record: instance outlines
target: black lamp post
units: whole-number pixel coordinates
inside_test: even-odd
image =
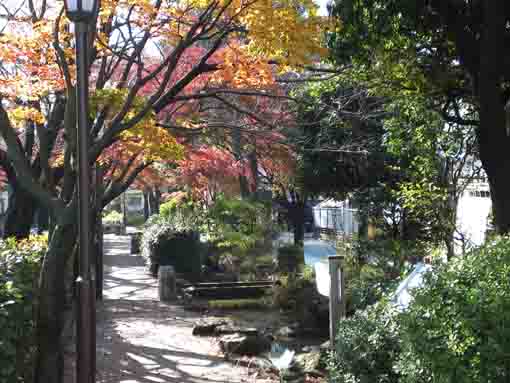
[[[94,283],[90,265],[90,250],[91,246],[90,229],[90,192],[89,188],[91,182],[88,155],[89,119],[88,114],[88,46],[87,37],[88,27],[95,18],[99,0],[65,0],[65,5],[67,16],[75,24],[76,48],[76,60],[77,80],[76,84],[77,120],[77,146],[78,168],[79,224],[79,266],[78,277],[76,281],[78,298],[77,311],[77,364],[76,369],[77,383],[95,383],[95,304]]]

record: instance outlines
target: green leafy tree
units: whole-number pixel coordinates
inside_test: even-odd
[[[380,120],[380,100],[367,94],[366,90],[337,77],[331,80],[307,85],[297,93],[302,100],[298,115],[302,135],[298,140],[298,145],[302,158],[303,188],[311,195],[328,195],[340,197],[359,188],[365,188],[376,185],[378,181],[385,177],[385,164],[388,159],[381,142],[383,132]]]
[[[430,108],[437,110],[445,121],[474,129],[480,157],[491,187],[494,210],[494,220],[499,232],[510,231],[510,204],[507,197],[510,191],[510,183],[507,176],[510,164],[507,148],[510,140],[507,128],[510,118],[505,112],[505,105],[509,102],[510,58],[509,30],[507,26],[510,19],[510,8],[504,0],[488,1],[471,0],[463,2],[452,0],[409,1],[397,0],[337,0],[333,6],[333,14],[341,19],[341,30],[331,35],[331,44],[335,51],[335,58],[338,62],[355,64],[358,75],[366,80],[370,87],[391,94],[396,91],[411,97],[416,92],[427,95]]]

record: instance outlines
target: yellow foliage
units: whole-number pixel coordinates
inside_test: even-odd
[[[184,152],[183,146],[179,144],[169,132],[162,128],[156,126],[155,121],[153,120],[137,125],[131,129],[122,133],[121,136],[122,144],[127,153],[133,154],[141,152],[142,156],[145,161],[158,161],[179,160],[183,158]]]
[[[241,21],[246,27],[248,31],[248,51],[257,56],[263,56],[276,61],[284,66],[282,70],[286,67],[294,67],[307,64],[325,55],[327,52],[322,43],[324,29],[327,25],[327,19],[317,16],[318,7],[311,0],[257,0],[241,14]]]
[[[149,161],[180,160],[183,156],[183,148],[168,131],[157,126],[157,121],[156,116],[153,112],[149,112],[142,120],[133,127],[121,133],[120,139],[123,149],[123,154],[128,157],[134,154],[142,153],[143,160]],[[122,107],[126,99],[129,90],[125,89],[109,89],[97,90],[91,97],[91,115],[95,116],[98,110],[108,106],[107,121],[111,119]],[[139,96],[134,99],[133,105],[123,120],[127,121],[133,118],[145,105],[145,98]]]
[[[37,124],[45,124],[45,118],[43,114],[38,110],[32,107],[19,106],[8,110],[8,114],[9,118],[13,125],[19,128],[23,127],[24,123],[27,121],[31,121]]]
[[[327,50],[324,46],[323,39],[325,30],[332,27],[332,23],[328,18],[318,16],[318,6],[311,0],[256,0],[252,1],[240,0],[220,0],[220,4],[228,6],[226,13],[242,25],[246,31],[246,35],[238,36],[243,40],[247,41],[246,47],[248,52],[255,57],[272,60],[281,65],[281,70],[299,67],[311,63],[327,54]],[[210,4],[210,0],[187,0],[186,4],[191,7],[198,8],[204,8]]]
[[[219,83],[225,83],[235,88],[248,88],[267,87],[274,84],[274,80],[271,65],[265,60],[250,55],[246,48],[234,43],[222,52],[222,61],[220,65],[221,69],[214,74],[213,81]]]

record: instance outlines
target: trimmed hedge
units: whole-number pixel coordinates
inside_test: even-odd
[[[172,265],[176,272],[188,274],[196,278],[200,276],[202,264],[203,247],[200,241],[198,233],[191,231],[176,231],[174,226],[163,220],[159,219],[155,219],[145,228],[142,239],[142,255],[145,259],[149,269],[152,275],[157,276],[158,269],[160,265]]]

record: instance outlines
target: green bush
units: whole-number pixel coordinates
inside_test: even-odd
[[[510,382],[510,238],[499,238],[463,257],[454,258],[447,264],[440,266],[432,273],[428,274],[423,287],[415,291],[413,304],[401,317],[403,353],[398,367],[404,377],[403,382],[432,382],[436,383],[451,382],[473,383],[478,382]]]
[[[0,382],[11,382],[30,381],[30,376],[32,369],[32,359],[34,355],[34,316],[35,292],[42,259],[47,247],[47,238],[43,236],[34,236],[29,239],[17,242],[14,238],[0,241]]]
[[[417,246],[404,241],[378,239],[374,241],[358,241],[352,246],[355,251],[347,253],[345,258],[344,277],[346,284],[346,307],[347,315],[351,315],[358,310],[363,310],[367,307],[374,304],[380,300],[387,294],[395,289],[400,281],[402,276],[407,274],[411,267],[410,261],[415,261],[422,257],[422,250],[416,248]]]
[[[145,218],[143,214],[141,213],[128,213],[126,218],[127,224],[127,225],[132,226],[138,227],[142,226],[145,222]]]
[[[170,223],[179,231],[202,230],[205,223],[205,213],[202,207],[195,201],[188,196],[185,196],[181,198],[174,198],[160,205],[160,216],[165,220]]]
[[[303,268],[305,263],[304,254],[304,250],[301,245],[292,245],[279,246],[277,256],[277,262],[278,270],[282,272],[296,272]]]
[[[278,280],[280,282],[273,287],[273,305],[281,309],[298,311],[306,305],[312,304],[311,300],[303,297],[315,293],[316,289],[315,284],[315,278],[313,269],[304,265],[302,273],[293,272],[280,274]]]
[[[123,220],[123,218],[122,214],[116,211],[111,211],[104,215],[102,219],[102,222],[108,224],[121,224]]]
[[[199,231],[207,238],[210,251],[207,252],[211,259],[207,259],[206,263],[211,266],[237,269],[229,264],[243,264],[243,272],[255,273],[254,262],[250,262],[247,258],[255,258],[267,252],[267,246],[271,225],[270,209],[268,205],[254,201],[226,198],[222,196],[218,197],[211,206],[206,209],[198,202],[188,195],[181,194],[161,205],[160,210],[160,219],[174,227],[176,231]]]
[[[218,198],[213,205],[209,207],[207,214],[207,224],[208,234],[210,238],[217,246],[222,247],[236,256],[246,255],[250,250],[257,246],[269,236],[271,221],[268,206],[263,203],[245,200],[236,199]]]
[[[363,311],[358,311],[352,316],[341,321],[336,339],[335,350],[330,355],[328,362],[328,370],[330,377],[330,383],[399,383],[399,374],[394,370],[394,366],[398,359],[400,354],[399,333],[397,315],[385,302],[370,307]]]
[[[190,274],[196,278],[200,275],[202,263],[202,255],[203,251],[199,236],[196,232],[188,231],[179,231],[170,223],[160,216],[153,216],[145,228],[142,237],[142,254],[152,274],[156,275],[160,265],[170,265],[174,266],[176,272]]]

